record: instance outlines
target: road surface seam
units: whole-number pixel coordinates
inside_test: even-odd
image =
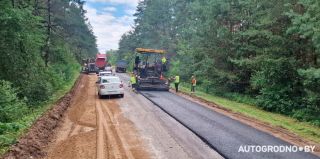
[[[185,150],[185,149],[172,134],[173,133],[165,132],[169,137],[177,143],[177,144],[182,150],[184,152],[190,157],[190,156],[189,152]],[[159,124],[163,125],[163,127],[167,127],[164,123],[164,121],[160,118],[162,117],[157,117],[159,120]],[[137,95],[137,93],[132,92],[130,92],[129,96],[130,94],[131,98],[136,98],[132,95]],[[137,105],[140,105],[139,101],[133,100],[131,101]],[[150,113],[149,111],[151,110],[146,110],[145,108],[141,107],[139,108],[143,109],[146,113]],[[155,111],[150,111],[153,113],[155,113]],[[127,90],[130,91],[132,90]],[[150,101],[149,98],[148,100]],[[153,105],[153,102],[152,103]]]
[[[158,104],[148,97],[148,96],[141,92],[138,92],[142,95],[163,111],[174,119],[182,125],[192,132],[198,137],[207,145],[217,152],[217,153],[223,157],[223,158],[228,159],[225,155],[220,152],[214,145],[210,144],[210,142],[199,134],[191,129],[190,127],[185,124],[177,118],[172,114],[167,111]]]

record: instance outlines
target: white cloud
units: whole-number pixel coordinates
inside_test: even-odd
[[[93,28],[94,33],[97,38],[97,43],[99,51],[100,52],[102,53],[110,49],[118,49],[118,44],[121,37],[124,33],[132,29],[131,26],[133,23],[133,16],[123,15],[125,16],[120,17],[116,17],[109,12],[98,12],[96,9],[86,5],[85,8],[87,11],[86,15],[88,18]]]
[[[128,9],[124,11],[126,12],[125,13],[129,15],[133,15],[136,11],[135,9]]]
[[[89,2],[103,2],[117,4],[123,4],[133,7],[137,6],[137,5],[139,1],[140,0],[86,0]]]
[[[102,9],[105,11],[110,12],[115,12],[117,9],[114,7],[107,7]]]

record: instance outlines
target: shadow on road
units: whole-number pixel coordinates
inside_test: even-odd
[[[105,100],[118,99],[122,99],[120,95],[105,95],[100,98],[101,100]]]

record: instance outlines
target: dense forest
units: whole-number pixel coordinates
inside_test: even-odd
[[[320,127],[320,70],[319,66],[320,42],[320,1],[315,0],[193,0],[144,0],[139,3],[135,15],[135,22],[132,31],[125,33],[120,40],[117,59],[125,59],[132,60],[135,48],[141,47],[167,50],[170,67],[169,76],[178,74],[185,82],[189,82],[191,75],[196,75],[199,89],[211,93],[236,99],[250,99],[256,105],[265,110],[279,113],[291,116],[302,121],[308,121]]]
[[[32,120],[26,117],[40,109],[44,102],[50,99],[54,93],[60,90],[76,78],[79,72],[79,62],[86,57],[93,57],[97,52],[96,39],[93,34],[92,29],[85,16],[84,3],[82,0],[1,0],[0,3],[0,98],[0,148],[10,145],[24,128],[31,124]]]

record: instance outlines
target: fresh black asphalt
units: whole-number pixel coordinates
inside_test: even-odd
[[[281,153],[263,153],[265,152],[256,153],[238,152],[240,146],[256,145],[265,146],[273,146],[290,145],[290,144],[273,136],[237,121],[203,106],[179,96],[169,92],[149,91],[139,92],[182,124],[198,136],[211,147],[226,158],[233,159],[261,159],[265,158],[272,159],[320,159],[320,158],[310,153],[301,152]],[[118,74],[123,81],[128,81],[130,77],[125,74]]]
[[[192,131],[210,146],[226,158],[235,159],[261,159],[265,158],[280,159],[318,159],[320,158],[310,153],[302,152],[238,152],[241,145],[242,146],[255,145],[266,146],[270,146],[274,145],[278,146],[283,145],[290,145],[290,144],[275,137],[235,120],[189,100],[169,92],[163,92],[145,91],[140,93],[150,100],[182,124]]]

